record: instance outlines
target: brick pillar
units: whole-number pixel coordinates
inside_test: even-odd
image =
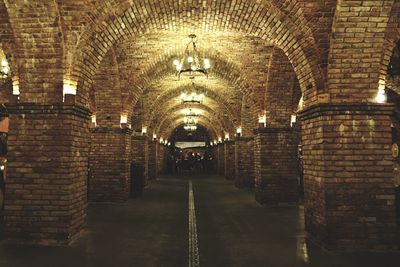
[[[290,203],[297,202],[299,193],[298,174],[297,153],[298,143],[297,132],[291,128],[260,128],[255,131],[254,162],[255,160],[255,197],[258,202],[263,203]]]
[[[6,184],[4,237],[8,241],[48,245],[65,245],[71,243],[79,236],[86,224],[87,191],[87,179],[89,144],[89,122],[90,114],[88,110],[71,105],[55,105],[21,104],[16,106],[7,106],[11,114],[10,119],[8,166]]]
[[[249,187],[254,187],[254,137],[236,137],[235,144],[235,183],[236,187],[240,188]]]
[[[230,140],[231,141],[225,141],[224,144],[224,149],[225,161],[224,165],[225,171],[224,169],[225,178],[228,180],[234,180],[235,178],[235,142]]]
[[[303,111],[301,115],[302,121],[303,156],[305,193],[304,200],[306,229],[310,235],[328,249],[386,249],[395,247],[396,241],[396,230],[395,196],[393,172],[393,165],[391,153],[391,118],[393,106],[387,104],[383,105],[371,104],[356,104],[352,105],[322,105]]]
[[[158,142],[157,147],[157,174],[163,174],[165,171],[165,146],[163,144],[159,144]]]
[[[132,136],[131,139],[131,146],[132,160],[134,163],[142,165],[144,168],[144,173],[145,183],[147,183],[148,179],[148,147],[147,136],[143,136],[141,135],[139,136]]]
[[[129,198],[130,190],[130,174],[131,152],[131,130],[127,128],[123,129],[115,127],[100,127],[91,129],[91,144],[89,164],[90,169],[89,186],[89,200],[93,201],[108,202],[118,202],[125,201]]]
[[[154,179],[157,177],[157,148],[158,144],[157,141],[149,140],[148,143],[148,172],[149,180]]]
[[[222,176],[226,175],[225,174],[225,153],[224,144],[222,143],[220,144],[218,144],[218,174]]]

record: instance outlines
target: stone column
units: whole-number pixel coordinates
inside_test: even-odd
[[[304,178],[305,195],[304,200],[306,229],[310,236],[329,249],[353,249],[360,250],[373,248],[386,250],[398,246],[398,242],[395,205],[395,196],[393,172],[393,159],[391,155],[391,117],[393,113],[393,106],[389,104],[355,104],[351,105],[321,105],[303,111],[301,115],[302,127]]]
[[[254,162],[255,160],[255,198],[260,203],[294,203],[298,201],[299,190],[298,177],[297,151],[298,145],[297,132],[290,126],[285,128],[260,128],[255,131]]]
[[[254,137],[236,137],[235,144],[235,183],[236,187],[240,188],[249,187],[254,187]]]
[[[91,144],[89,164],[90,169],[89,186],[89,198],[91,201],[110,202],[118,202],[125,201],[129,198],[130,190],[130,179],[131,147],[131,136],[132,130],[127,128],[107,127],[98,127],[91,130]]]
[[[147,136],[140,135],[138,136],[132,136],[131,141],[131,145],[132,159],[133,163],[139,164],[143,166],[144,170],[145,185],[147,183],[148,179],[148,145]]]
[[[225,144],[221,143],[219,144],[218,145],[218,173],[220,176],[224,176],[225,174],[225,152],[224,145]]]
[[[67,245],[79,237],[86,223],[88,158],[89,148],[89,124],[90,113],[86,109],[72,105],[62,105],[21,104],[8,107],[10,114],[10,129],[8,142],[9,146],[5,202],[4,238],[9,241],[47,245]]]
[[[224,169],[225,178],[228,180],[234,180],[235,178],[235,142],[231,140],[224,142],[224,149],[225,161],[224,165],[225,171]]]
[[[148,174],[149,180],[155,179],[157,176],[157,150],[158,144],[156,140],[149,140],[148,143]]]

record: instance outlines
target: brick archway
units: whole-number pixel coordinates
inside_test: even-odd
[[[299,79],[301,87],[305,95],[306,102],[314,102],[317,89],[324,89],[324,79],[317,62],[318,54],[315,43],[310,32],[304,32],[308,27],[304,24],[298,24],[270,2],[263,5],[247,1],[239,4],[247,6],[249,10],[239,10],[235,17],[237,21],[232,22],[230,26],[224,24],[219,17],[225,17],[216,13],[226,14],[230,11],[229,7],[225,7],[221,10],[215,9],[204,9],[194,15],[207,14],[208,19],[215,20],[218,26],[208,29],[199,28],[203,31],[233,31],[243,34],[257,36],[263,39],[267,39],[282,49],[289,58],[293,65]],[[130,7],[122,5],[118,11],[118,16],[113,19],[99,20],[97,25],[104,22],[108,26],[98,34],[94,30],[86,32],[78,50],[76,50],[75,63],[70,71],[70,76],[79,81],[78,88],[79,103],[87,104],[87,96],[93,75],[104,55],[110,47],[129,36],[135,35],[160,28],[164,30],[174,29],[178,30],[187,23],[170,20],[175,14],[173,5],[166,5],[161,7],[164,12],[147,12],[139,14],[139,10],[151,9],[151,2],[147,5]],[[260,21],[246,19],[245,25],[236,23],[246,18],[260,18]],[[167,21],[167,26],[160,26]],[[190,7],[183,4],[181,8]],[[136,25],[147,25],[140,27]]]

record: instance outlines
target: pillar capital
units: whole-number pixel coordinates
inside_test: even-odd
[[[133,131],[129,128],[111,127],[94,127],[96,128],[91,128],[91,132],[94,133],[103,133],[103,134],[107,133],[116,134],[127,135],[131,135]]]
[[[368,103],[356,103],[352,104],[320,104],[312,106],[303,110],[299,114],[299,118],[303,121],[309,120],[320,116],[331,115],[392,115],[395,109],[395,105],[391,103],[382,104]]]
[[[265,134],[271,133],[286,132],[291,132],[295,131],[295,128],[291,127],[270,127],[266,126],[268,127],[257,128],[253,130],[254,135]]]
[[[243,142],[252,141],[254,140],[254,136],[239,136],[235,138],[235,142]]]
[[[17,104],[6,104],[8,110],[9,110],[10,114],[30,116],[39,115],[47,115],[56,114],[73,115],[85,119],[90,119],[91,114],[90,110],[82,106],[63,104],[54,105],[34,103],[21,103]]]

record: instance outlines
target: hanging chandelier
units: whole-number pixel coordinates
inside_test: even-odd
[[[196,131],[197,129],[197,125],[185,125],[184,128],[185,130],[191,132],[192,131]]]
[[[205,96],[205,95],[202,91],[204,90],[198,90],[195,85],[194,82],[194,77],[190,77],[192,84],[192,89],[182,93],[179,98],[182,104],[202,104],[204,100]]]
[[[193,110],[190,108],[188,109],[184,109],[182,112],[184,116],[189,117],[199,117],[201,115],[199,111]]]
[[[205,97],[206,96],[202,93],[199,94],[195,92],[191,92],[193,93],[183,93],[180,95],[180,99],[183,105],[184,104],[199,104],[203,103],[203,101]]]
[[[194,33],[188,36],[191,40],[187,45],[181,60],[176,59],[172,62],[176,69],[178,78],[183,74],[188,74],[190,78],[196,75],[199,74],[205,75],[208,79],[208,71],[211,67],[210,60],[207,58],[201,58],[196,45],[197,36]]]
[[[197,124],[198,122],[198,118],[191,116],[185,116],[184,123],[187,124],[191,125],[192,124]]]

